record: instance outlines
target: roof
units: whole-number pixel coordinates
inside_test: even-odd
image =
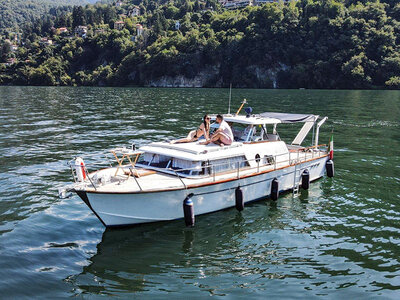
[[[218,159],[235,156],[236,155],[244,155],[243,144],[238,142],[235,142],[228,146],[222,147],[218,145],[214,144],[204,145],[200,145],[199,142],[182,143],[178,144],[172,144],[164,142],[155,142],[141,147],[140,146],[140,151],[141,151],[163,155],[167,155],[178,158],[186,160],[195,161],[201,161],[211,159]]]
[[[227,114],[223,115],[225,121],[228,122],[238,123],[250,125],[275,124],[280,123],[282,122],[278,119],[274,118],[262,117],[259,115],[252,115],[248,117],[244,115],[236,115]],[[216,119],[216,115],[212,115],[214,116],[211,116],[212,120]]]
[[[246,115],[238,115],[224,114],[223,117],[226,122],[230,122],[243,124],[250,125],[277,124],[282,123],[295,123],[314,122],[318,119],[319,115],[305,114],[293,114],[287,113],[267,112],[262,113],[254,115],[250,115],[248,118]],[[212,120],[215,120],[216,115],[211,116]]]
[[[259,115],[260,117],[265,118],[272,118],[277,119],[281,121],[281,123],[289,123],[308,122],[314,122],[318,119],[319,115],[305,114],[294,114],[286,113],[268,112],[264,112]]]

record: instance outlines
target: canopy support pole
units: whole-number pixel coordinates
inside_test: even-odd
[[[319,135],[319,129],[324,123],[328,118],[329,117],[324,117],[317,125],[315,137],[315,147],[319,146],[318,145]]]

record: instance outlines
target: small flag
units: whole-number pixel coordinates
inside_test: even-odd
[[[332,161],[333,159],[333,154],[334,150],[332,149],[334,149],[333,134],[332,134],[329,145],[329,156]]]

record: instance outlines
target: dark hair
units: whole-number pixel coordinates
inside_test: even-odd
[[[215,117],[220,119],[223,120],[223,116],[219,114]]]
[[[209,125],[206,121],[206,119],[208,116],[208,114],[205,114],[203,118],[203,122],[205,130],[208,131],[209,129]]]

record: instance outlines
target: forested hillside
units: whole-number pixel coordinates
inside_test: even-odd
[[[32,21],[36,18],[40,17],[41,15],[48,12],[50,8],[59,6],[72,5],[84,5],[90,2],[86,0],[0,0],[0,29],[13,28],[17,28],[26,21]]]
[[[0,48],[0,59],[9,64],[0,67],[0,83],[26,85],[102,85],[181,86],[228,86],[231,82],[234,87],[277,88],[364,88],[369,89],[400,88],[400,4],[394,0],[379,1],[301,0],[288,3],[272,3],[236,10],[225,10],[214,0],[200,1],[178,0],[157,2],[146,0],[142,1],[124,1],[122,6],[99,4],[75,8],[71,11],[56,11],[23,28],[23,41],[12,54],[5,40]]]

